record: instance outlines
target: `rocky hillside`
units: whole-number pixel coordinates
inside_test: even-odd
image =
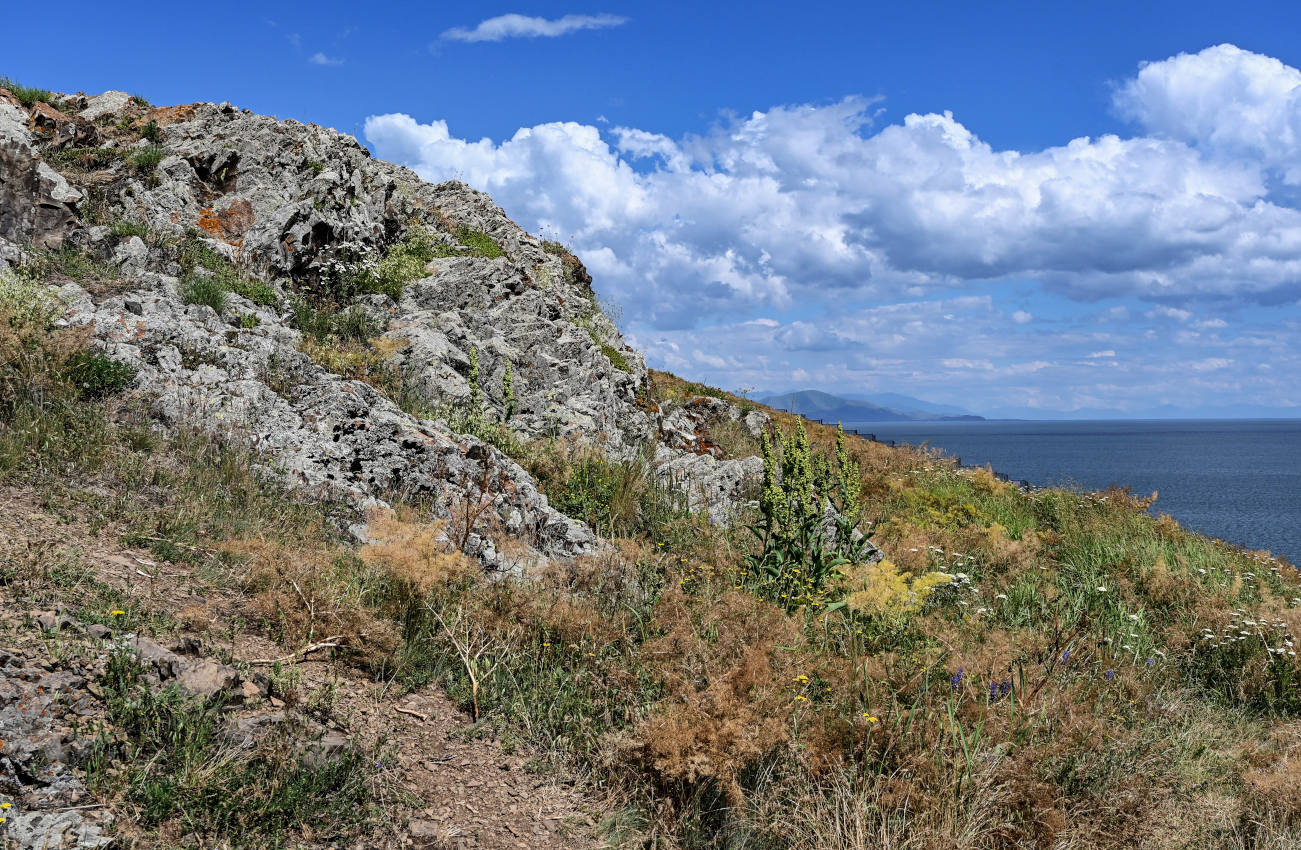
[[[190,423],[256,447],[274,473],[291,484],[360,508],[402,498],[428,500],[435,515],[451,518],[454,506],[488,501],[500,528],[543,556],[573,556],[595,545],[591,530],[552,509],[520,465],[473,434],[506,442],[552,436],[597,447],[610,457],[632,457],[658,441],[663,412],[647,401],[648,370],[599,305],[589,274],[574,254],[522,231],[485,195],[455,181],[432,186],[404,168],[373,159],[353,138],[322,127],[268,118],[222,103],[152,108],[122,92],[58,97],[25,105],[3,90],[0,106],[0,258],[20,264],[31,251],[77,257],[84,267],[59,289],[68,324],[88,326],[108,356],[130,366],[162,424]],[[669,424],[669,448],[648,449],[657,466],[721,520],[758,467],[722,461],[699,445],[701,423],[681,411]],[[476,528],[469,545],[490,567],[522,567],[505,563]]]
[[[1130,493],[1020,488],[936,454],[875,443],[646,367],[602,309],[580,259],[519,229],[486,196],[456,182],[432,186],[332,131],[212,104],[156,108],[120,92],[69,95],[0,85],[0,606],[0,847],[190,848],[864,848],[1280,848],[1301,846],[1301,576],[1286,560],[1193,534]]]

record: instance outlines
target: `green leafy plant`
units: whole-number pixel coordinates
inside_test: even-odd
[[[505,255],[503,249],[492,237],[485,233],[464,225],[457,228],[455,233],[457,240],[465,246],[469,255],[492,259],[498,258]]]
[[[400,299],[407,284],[423,276],[428,262],[441,254],[441,245],[436,245],[424,228],[413,228],[406,233],[402,240],[390,246],[377,263],[372,267],[364,267],[347,272],[337,283],[331,285],[332,292],[338,297],[348,297],[359,294],[372,293],[384,294],[394,299]]]
[[[751,529],[760,542],[760,551],[744,557],[754,591],[790,611],[806,605],[826,606],[828,611],[844,606],[843,600],[827,601],[842,575],[841,568],[862,562],[870,546],[869,535],[856,533],[859,516],[858,498],[860,485],[857,468],[844,448],[842,431],[839,436],[834,466],[827,458],[813,453],[802,421],[797,421],[796,430],[788,436],[780,435],[779,446],[765,433],[761,439],[764,473],[760,509],[763,519]]]

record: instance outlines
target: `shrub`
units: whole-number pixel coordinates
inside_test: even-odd
[[[337,296],[346,297],[366,293],[384,294],[396,300],[400,298],[407,284],[423,276],[427,262],[443,254],[424,228],[413,228],[406,233],[403,239],[389,247],[374,266],[355,270],[345,275],[339,285],[335,287]]]
[[[191,274],[182,281],[180,288],[180,294],[183,302],[189,304],[198,304],[210,307],[219,314],[224,311],[228,297],[228,291],[216,277],[195,274]]]
[[[163,130],[154,120],[150,120],[141,128],[140,137],[156,145],[160,144],[163,140],[164,136]]]
[[[64,372],[68,380],[75,385],[83,399],[101,399],[120,392],[129,386],[135,379],[135,370],[130,366],[113,360],[97,352],[79,351],[66,360],[64,364]]]

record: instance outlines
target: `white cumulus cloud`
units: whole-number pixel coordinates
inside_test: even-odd
[[[609,28],[619,26],[627,22],[626,18],[610,14],[587,15],[571,14],[555,19],[549,19],[518,14],[506,14],[482,20],[475,28],[455,27],[441,33],[441,39],[466,42],[496,42],[511,38],[557,37],[581,30]]]
[[[1290,184],[1301,181],[1301,71],[1274,58],[1247,51],[1230,44],[1222,44],[1191,54],[1184,53],[1164,61],[1147,64],[1117,92],[1117,108],[1155,135],[1180,140],[1219,155],[1252,157],[1279,171]]]
[[[1148,64],[1116,96],[1127,113],[1147,123],[1154,135],[1084,137],[1038,151],[997,150],[949,113],[907,115],[901,123],[873,127],[870,100],[852,97],[830,105],[781,106],[751,113],[705,135],[676,139],[643,129],[560,122],[522,128],[503,141],[458,139],[441,119],[422,123],[402,113],[370,117],[365,133],[378,155],[408,164],[432,180],[458,175],[488,192],[526,227],[572,235],[580,251],[605,250],[602,284],[635,314],[663,327],[841,290],[868,296],[912,294],[986,278],[1030,277],[1081,300],[1126,294],[1161,300],[1229,296],[1276,304],[1301,297],[1301,212],[1270,193],[1269,163],[1256,156],[1230,156],[1196,120],[1180,132],[1161,92],[1182,104],[1199,79],[1218,103],[1222,79],[1204,70],[1224,49]],[[1301,73],[1272,59],[1232,49],[1231,57],[1259,82],[1258,101],[1290,115],[1293,92],[1284,83]]]
[[[1301,330],[1276,327],[1221,340],[1189,339],[1186,359],[1130,363],[1131,347],[1175,344],[1152,327],[1123,327],[1142,318],[1174,323],[1187,331],[1222,327],[1219,313],[1259,305],[1282,309],[1301,301],[1301,210],[1287,181],[1301,183],[1301,124],[1297,107],[1301,72],[1275,59],[1225,45],[1146,64],[1115,91],[1116,107],[1142,130],[1134,137],[1103,134],[1027,151],[997,149],[951,113],[910,114],[892,124],[877,124],[875,101],[854,96],[835,103],[777,106],[743,115],[699,135],[672,137],[647,128],[556,122],[521,128],[504,140],[459,138],[445,121],[391,114],[368,117],[364,135],[378,156],[408,165],[431,181],[458,177],[487,192],[527,229],[561,236],[584,258],[603,293],[615,297],[653,361],[678,369],[708,369],[724,385],[763,385],[765,374],[820,377],[832,385],[889,369],[902,381],[938,381],[950,373],[1003,382],[1003,398],[1047,406],[1089,404],[1100,365],[1130,376],[1136,399],[1161,400],[1152,388],[1193,371],[1227,382],[1257,356],[1210,359],[1199,350],[1210,344],[1276,348]],[[1132,303],[1098,306],[1068,337],[1058,333],[1062,309],[1042,311],[1050,321],[980,294],[991,280],[1038,282],[1043,297],[1092,302],[1115,297]],[[738,340],[737,357],[707,363],[696,351],[732,351],[713,338]],[[908,365],[918,350],[933,351],[932,373]],[[525,25],[483,23],[483,40]],[[1022,382],[1034,375],[1063,381],[1050,392]],[[1263,399],[1278,388],[1237,375]],[[1026,353],[988,354],[1023,339]],[[1074,369],[1089,376],[1068,396]],[[711,325],[709,346],[692,335]],[[743,361],[763,367],[751,373],[733,364]],[[988,331],[968,338],[972,322]]]

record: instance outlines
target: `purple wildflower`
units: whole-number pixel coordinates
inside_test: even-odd
[[[951,687],[953,692],[957,692],[961,686],[965,676],[965,672],[964,668],[959,668],[957,672],[951,677]]]
[[[1114,680],[1115,672],[1112,668],[1105,671],[1105,677],[1108,682]]]

